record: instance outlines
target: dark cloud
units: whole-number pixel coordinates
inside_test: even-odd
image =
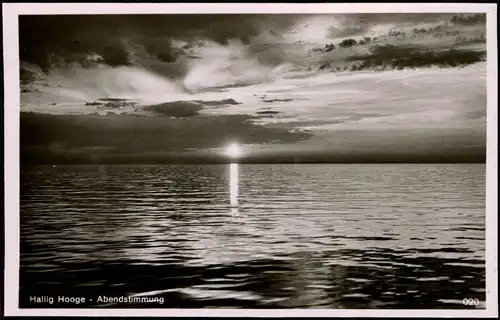
[[[486,153],[485,133],[472,133],[466,130],[451,131],[444,133],[413,132],[412,130],[375,132],[347,131],[338,131],[327,147],[321,147],[313,143],[295,145],[298,141],[311,138],[310,134],[298,131],[292,133],[282,128],[267,128],[252,124],[247,116],[199,116],[175,120],[165,117],[122,115],[99,116],[95,115],[67,115],[61,116],[32,113],[21,113],[21,163],[154,163],[191,162],[195,163],[222,162],[227,160],[209,149],[219,148],[234,140],[244,144],[260,144],[271,143],[277,147],[272,148],[260,147],[246,156],[241,162],[249,163],[296,162],[368,163],[373,162],[484,162]]]
[[[289,149],[278,152],[271,150],[266,150],[250,156],[244,160],[248,162],[282,162],[313,163],[317,162],[334,163],[457,163],[484,163],[486,159],[486,153],[485,132],[478,132],[468,129],[457,129],[431,132],[424,130],[384,129],[386,130],[340,130],[327,134],[332,137],[320,144],[314,139],[307,141],[308,147],[301,143]]]
[[[125,65],[130,64],[128,48],[125,42],[131,41],[142,46],[151,54],[158,57],[160,61],[171,62],[176,61],[177,53],[171,48],[170,37],[202,37],[226,44],[228,39],[237,38],[243,39],[256,34],[264,27],[277,30],[285,28],[293,24],[299,16],[295,15],[209,15],[205,14],[185,15],[151,15],[56,15],[20,16],[20,59],[39,65],[46,69],[50,67],[49,55],[54,54],[66,57],[80,53],[95,52],[103,56],[108,65]]]
[[[421,139],[412,139],[410,129],[386,135],[379,132],[338,132],[331,141],[330,148],[313,151],[314,143],[301,144],[300,149],[293,149],[293,143],[313,137],[309,133],[288,130],[293,125],[302,126],[304,122],[268,127],[252,124],[250,119],[282,116],[281,110],[254,111],[257,117],[243,116],[208,116],[198,113],[205,106],[217,107],[241,104],[233,99],[217,100],[212,101],[170,102],[144,107],[153,116],[116,115],[110,112],[109,116],[89,115],[68,115],[60,116],[29,113],[21,113],[21,154],[23,162],[45,163],[58,162],[118,162],[221,161],[208,150],[222,146],[233,139],[246,144],[276,144],[279,151],[249,155],[245,161],[254,162],[483,162],[485,155],[485,136],[466,134],[426,135]],[[41,66],[46,72],[57,63],[76,61],[84,67],[89,53],[97,53],[110,66],[136,65],[135,70],[146,69],[171,78],[180,77],[186,74],[186,63],[181,57],[185,52],[174,46],[171,38],[193,39],[204,38],[223,44],[235,38],[251,45],[227,59],[232,69],[222,62],[221,70],[200,72],[201,83],[219,71],[229,79],[212,86],[208,90],[227,88],[262,82],[262,78],[234,80],[231,74],[252,73],[255,64],[240,66],[249,56],[261,64],[274,65],[291,61],[298,64],[315,65],[316,56],[305,60],[301,41],[287,44],[265,43],[269,39],[279,40],[280,33],[307,16],[299,15],[201,15],[89,15],[67,16],[20,16],[20,59]],[[458,67],[485,60],[485,51],[455,48],[455,44],[446,43],[439,47],[441,29],[432,28],[423,32],[411,24],[436,21],[469,26],[482,22],[481,18],[453,19],[453,15],[433,14],[357,14],[335,16],[336,24],[330,28],[330,36],[340,37],[334,46],[319,47],[317,68],[327,71],[366,70],[416,68],[433,66]],[[381,23],[409,24],[407,34],[386,37],[376,43],[372,40],[341,38],[359,36]],[[315,120],[310,125],[344,123],[384,116],[382,112],[374,110],[366,114],[349,114],[343,119],[327,119]],[[74,76],[76,85],[89,82],[99,84],[99,75],[90,80],[78,65],[75,69],[70,68],[61,74],[70,78]],[[460,119],[480,119],[485,116],[484,103],[460,113]],[[88,104],[106,111],[120,108],[122,101],[93,101],[91,97]],[[39,70],[28,62],[21,75],[28,83]],[[292,99],[286,97],[282,99],[261,98],[263,104],[281,104]],[[250,39],[264,30],[266,35],[261,42]],[[430,39],[434,41],[433,47],[424,42]],[[280,149],[284,143],[290,150]],[[341,149],[339,141],[346,141]],[[214,61],[207,58],[206,65]],[[190,153],[185,150],[199,150]],[[485,42],[484,35],[479,40]]]
[[[283,32],[305,18],[315,17],[326,17],[325,24],[331,16],[332,24],[329,30],[329,36],[342,40],[337,46],[343,47],[346,42],[350,48],[357,42],[347,37],[358,37],[368,32],[378,24],[416,25],[429,22],[437,22],[441,24],[473,26],[484,22],[483,15],[457,16],[450,14],[363,14],[317,15],[280,14],[272,15],[232,14],[193,14],[189,15],[169,14],[154,15],[60,15],[20,16],[20,60],[37,65],[47,72],[55,65],[75,61],[86,66],[89,53],[96,53],[103,58],[101,62],[111,66],[133,65],[150,70],[170,78],[181,78],[188,72],[184,57],[192,57],[189,48],[180,48],[172,44],[172,38],[190,40],[192,46],[195,39],[207,39],[223,44],[228,44],[230,39],[238,39],[249,45],[245,54],[256,59],[263,65],[274,66],[287,62],[300,65],[306,62],[305,53],[300,45],[289,43],[281,43]],[[475,36],[463,36],[463,41],[486,41]],[[321,70],[335,63],[339,59],[335,58],[329,63],[318,63]],[[348,70],[358,70],[358,66],[348,66]],[[24,70],[23,78],[31,77]],[[258,35],[266,35],[262,38],[254,37]],[[406,67],[404,63],[396,67]],[[428,64],[418,64],[419,68]]]
[[[173,119],[168,117],[136,116],[132,115],[112,115],[107,116],[91,115],[54,115],[34,113],[21,113],[20,125],[21,129],[21,138],[22,162],[34,163],[69,157],[74,157],[84,162],[97,155],[104,155],[112,157],[122,154],[128,154],[138,156],[154,152],[164,153],[173,152],[180,152],[190,149],[202,149],[222,147],[230,141],[234,140],[244,144],[259,144],[269,142],[278,143],[293,143],[312,136],[302,132],[290,133],[287,129],[273,128],[267,128],[252,124],[249,116],[200,116],[188,118]]]
[[[453,49],[438,51],[434,51],[421,47],[398,47],[388,45],[384,46],[376,46],[372,48],[371,54],[351,57],[347,60],[359,62],[349,67],[352,69],[361,70],[380,67],[401,69],[408,68],[416,68],[432,66],[445,67],[455,67],[464,66],[486,60],[486,51],[470,50],[459,50]]]
[[[197,100],[193,102],[195,102],[200,103],[206,106],[216,106],[233,105],[237,105],[241,104],[241,103],[233,99],[229,98],[230,99],[226,99],[211,101]]]
[[[266,156],[262,156],[252,155],[239,162],[244,163],[486,163],[486,153],[484,147],[475,147],[467,149],[458,149],[448,148],[444,150],[435,149],[425,153],[410,151],[384,151],[372,150],[338,151],[332,152],[319,151],[285,152],[276,153]]]
[[[165,103],[149,106],[144,107],[143,110],[152,112],[159,115],[163,116],[174,117],[191,117],[197,115],[199,111],[204,107],[201,104],[184,101],[177,101],[175,102],[171,102]]]

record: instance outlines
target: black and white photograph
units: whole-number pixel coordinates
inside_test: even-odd
[[[498,316],[497,285],[497,109],[496,5],[480,5],[402,6],[395,4],[347,5],[289,4],[248,4],[231,8],[231,4],[205,4],[206,12],[192,5],[152,4],[116,4],[62,4],[4,5],[5,173],[6,269],[5,307],[17,315],[57,314],[84,315],[86,310],[154,315],[167,308],[181,315],[223,315],[226,310],[256,316],[284,309],[286,315],[334,316],[337,312],[402,312],[402,316],[423,315],[429,309],[451,315]]]

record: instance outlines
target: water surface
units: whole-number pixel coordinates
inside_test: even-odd
[[[329,164],[234,165],[36,166],[21,168],[21,250],[20,307],[87,307],[91,306],[165,308],[467,308],[462,302],[463,298],[477,298],[484,308],[485,291],[485,164],[425,164],[349,165]],[[53,296],[86,297],[86,302],[79,304],[35,304],[30,302],[30,296]],[[108,297],[135,296],[164,298],[147,303],[97,303],[98,295]]]

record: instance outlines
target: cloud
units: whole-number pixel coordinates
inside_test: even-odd
[[[141,108],[146,111],[150,111],[154,113],[162,116],[175,117],[191,117],[197,115],[199,111],[203,108],[201,104],[184,101],[177,101],[175,102],[171,102],[148,106]]]
[[[249,159],[292,159],[339,159],[374,159],[423,158],[427,154],[440,161],[446,158],[443,149],[463,160],[458,154],[469,152],[477,159],[483,156],[486,100],[484,63],[476,63],[485,59],[483,20],[476,18],[452,19],[452,15],[393,14],[389,15],[222,15],[72,16],[21,16],[21,51],[22,65],[23,94],[21,100],[24,109],[58,113],[104,111],[115,108],[116,101],[95,102],[103,98],[131,99],[136,101],[119,112],[147,111],[145,115],[75,115],[55,116],[21,113],[23,159],[34,162],[67,159],[74,161],[134,161],[147,161],[173,159],[213,159],[210,150],[219,147],[231,139],[262,146],[255,150],[265,151],[271,145],[268,156],[252,154]],[[365,36],[374,32],[384,35],[375,40]],[[44,82],[25,84],[45,76]],[[406,69],[401,71],[377,72],[387,69]]]
[[[231,39],[237,39],[246,44],[252,43],[258,47],[252,49],[260,52],[259,45],[272,44],[274,50],[259,54],[266,56],[268,60],[279,59],[286,54],[287,48],[280,45],[290,37],[298,36],[297,40],[308,41],[311,36],[322,43],[333,37],[338,38],[363,35],[369,33],[383,33],[387,31],[377,31],[378,27],[390,25],[408,27],[431,23],[447,23],[451,26],[468,27],[485,24],[483,16],[479,15],[468,18],[459,16],[453,20],[453,14],[348,14],[326,15],[296,15],[284,14],[274,15],[232,14],[154,15],[58,15],[20,16],[20,59],[38,65],[48,71],[55,55],[60,59],[81,60],[90,53],[98,53],[108,65],[115,66],[134,64],[133,51],[144,50],[146,54],[141,57],[157,64],[177,64],[179,57],[183,55],[183,50],[173,45],[172,39],[197,40],[201,39],[210,40],[222,45],[228,45]]]
[[[243,38],[260,32],[264,25],[270,28],[282,29],[293,23],[298,17],[287,15],[214,15],[196,14],[194,15],[56,15],[20,16],[20,59],[34,63],[45,68],[49,68],[48,54],[55,53],[65,57],[71,53],[86,53],[90,51],[98,53],[112,66],[130,64],[126,40],[134,42],[142,46],[151,54],[166,62],[175,62],[175,52],[171,46],[170,37],[202,37],[225,44],[229,38]]]
[[[267,128],[252,124],[249,116],[199,116],[188,118],[173,119],[168,117],[138,116],[130,115],[115,115],[111,114],[107,116],[91,115],[53,115],[33,113],[21,113],[21,138],[22,162],[34,163],[67,157],[75,157],[85,163],[91,156],[102,155],[113,157],[122,154],[130,154],[138,156],[154,153],[182,152],[188,149],[199,149],[218,148],[233,140],[237,141],[242,144],[259,144],[269,142],[278,143],[292,143],[309,138],[310,134],[300,132],[290,133],[287,129],[273,128]]]
[[[150,163],[191,162],[200,163],[225,161],[216,151],[233,140],[246,145],[255,145],[248,150],[242,162],[258,163],[279,162],[483,162],[485,158],[485,133],[462,129],[448,130],[444,132],[431,132],[415,129],[396,129],[371,132],[357,130],[337,131],[314,136],[308,133],[280,128],[268,128],[251,124],[247,116],[198,116],[176,120],[165,117],[122,115],[98,116],[91,115],[61,116],[32,113],[21,113],[21,163]]]

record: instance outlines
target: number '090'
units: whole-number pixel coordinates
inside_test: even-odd
[[[475,306],[479,305],[479,300],[476,298],[464,298],[462,301],[464,305],[470,305]]]

